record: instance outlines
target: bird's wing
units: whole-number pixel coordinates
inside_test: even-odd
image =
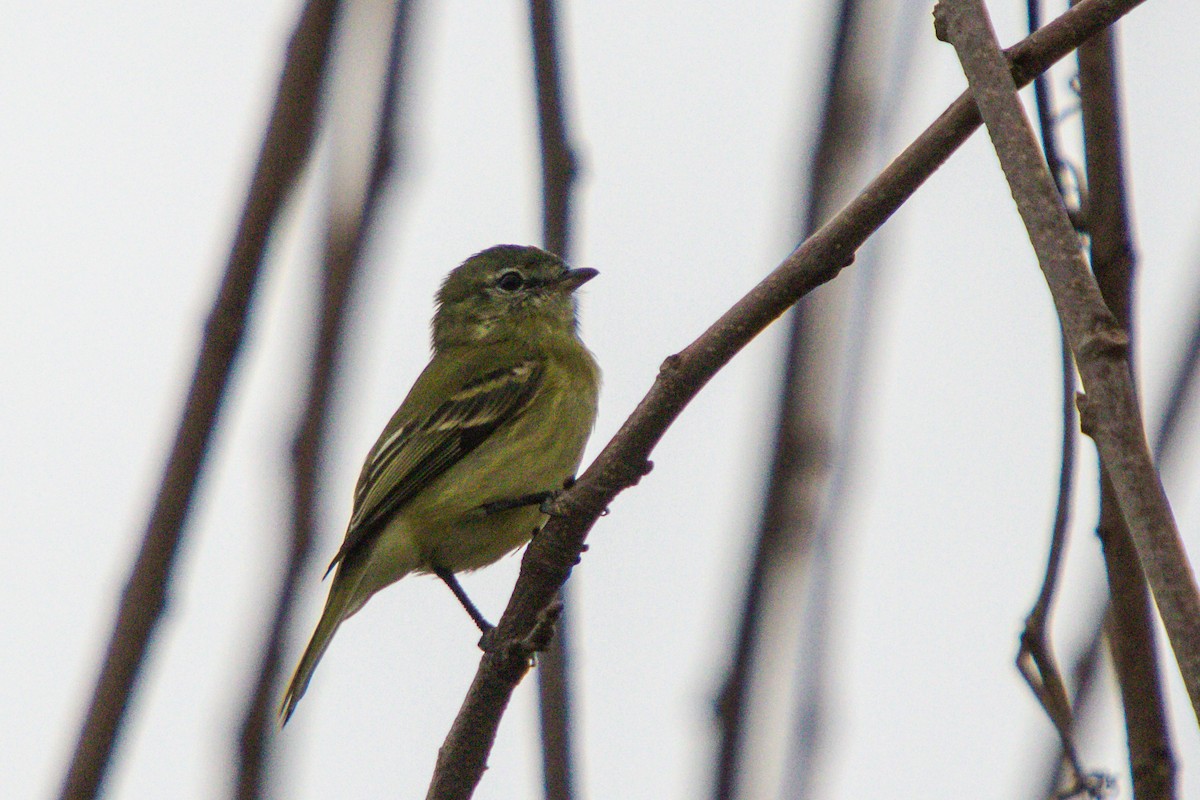
[[[543,371],[539,362],[533,359],[524,359],[507,366],[489,371],[467,382],[448,399],[427,415],[405,421],[393,431],[385,433],[369,455],[355,491],[354,509],[344,542],[330,565],[330,570],[353,550],[371,541],[398,510],[421,490],[477,447],[502,425],[521,413],[527,406],[541,382]]]

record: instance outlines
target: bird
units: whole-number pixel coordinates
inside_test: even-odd
[[[573,479],[596,419],[600,379],[599,365],[579,337],[576,290],[599,273],[591,268],[570,268],[560,257],[533,246],[497,245],[473,255],[448,274],[438,291],[432,326],[432,357],[366,456],[354,491],[352,511],[343,541],[325,574],[334,573],[324,609],[283,697],[280,712],[282,725],[291,717],[339,626],[380,590],[411,574],[434,574],[444,581],[485,634],[491,627],[458,584],[454,574],[490,565],[525,544],[548,520],[543,504]]]

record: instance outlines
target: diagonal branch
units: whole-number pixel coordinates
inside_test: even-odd
[[[327,59],[337,0],[308,0],[289,41],[275,101],[221,283],[208,318],[185,405],[137,559],[124,590],[102,667],[59,798],[79,800],[96,797],[113,756],[115,743],[157,623],[166,606],[166,594],[183,531],[228,383],[239,353],[269,234],[309,154],[317,117],[318,94]]]
[[[1036,252],[1077,361],[1086,396],[1080,400],[1082,428],[1095,441],[1152,590],[1196,714],[1200,720],[1200,595],[1146,441],[1128,361],[1128,337],[1103,299],[1080,249],[1080,243],[1039,152],[1034,135],[1022,108],[1005,57],[997,43],[981,0],[941,0],[935,10],[939,37],[954,43]]]
[[[727,362],[801,297],[834,277],[852,261],[855,252],[978,127],[980,120],[974,103],[965,92],[862,192],[682,352],[667,359],[648,394],[574,486],[558,499],[556,515],[527,549],[516,586],[457,717],[441,749],[426,798],[469,798],[481,777],[504,710],[515,687],[529,669],[528,648],[522,644],[579,559],[588,530],[617,494],[636,483],[649,467],[648,458],[655,445],[690,401]],[[1022,84],[1139,4],[1141,0],[1086,0],[1011,49],[1013,78]]]

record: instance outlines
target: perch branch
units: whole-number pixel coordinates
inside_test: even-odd
[[[965,92],[942,115],[841,211],[798,248],[686,349],[665,361],[653,386],[622,427],[573,487],[557,498],[557,515],[527,548],[514,592],[498,626],[492,647],[484,655],[466,698],[439,752],[427,799],[469,798],[482,775],[501,717],[515,687],[529,669],[528,656],[515,645],[527,636],[542,609],[550,603],[578,560],[589,528],[620,491],[635,484],[649,467],[648,456],[671,423],[720,368],[801,297],[835,276],[852,261],[855,250],[900,207],[981,123],[974,103]],[[1141,0],[1086,0],[1009,50],[1014,77],[1021,85],[1139,4]]]

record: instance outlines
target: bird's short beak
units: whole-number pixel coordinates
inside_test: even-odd
[[[599,274],[597,270],[590,268],[569,269],[554,281],[554,286],[565,292],[572,292],[585,283],[595,277]]]

